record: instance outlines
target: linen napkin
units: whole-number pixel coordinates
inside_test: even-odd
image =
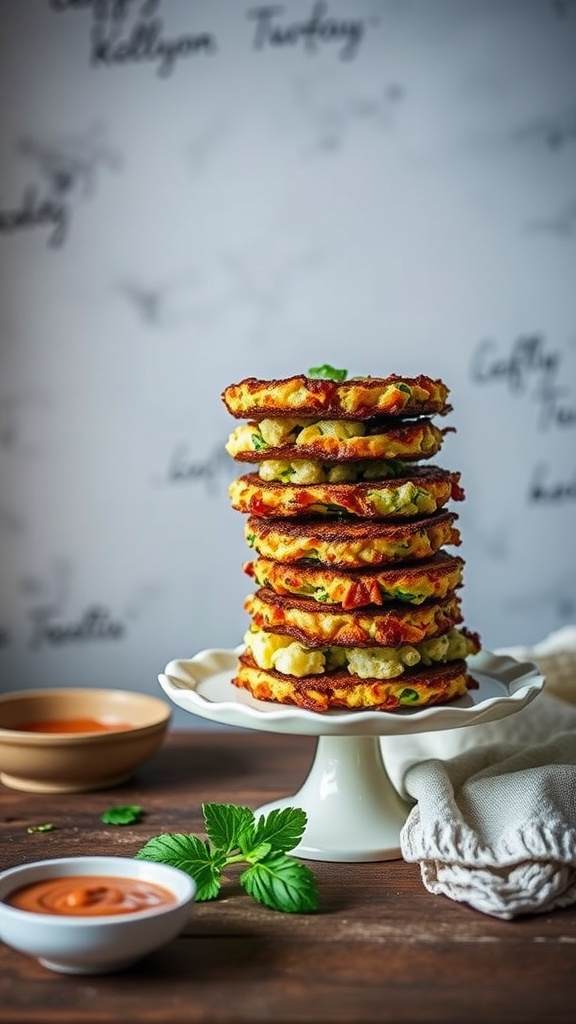
[[[444,895],[495,917],[508,920],[522,914],[547,912],[576,902],[576,625],[555,632],[533,648],[508,648],[495,651],[535,663],[547,680],[542,692],[526,707],[504,719],[489,724],[385,739],[386,766],[393,782],[403,798],[416,801],[401,832],[400,842],[403,859],[420,864],[422,880],[429,892]]]

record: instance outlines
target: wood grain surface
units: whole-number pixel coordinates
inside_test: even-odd
[[[178,939],[126,971],[102,976],[62,976],[0,943],[0,1021],[26,1024],[118,1022],[275,1022],[279,1024],[341,1022],[497,1024],[501,1022],[571,1024],[576,1018],[576,908],[502,922],[424,890],[418,867],[399,860],[361,864],[307,862],[317,876],[321,906],[312,916],[277,913],[257,904],[241,890],[234,875],[228,876],[218,900],[195,905],[188,925]],[[312,764],[315,739],[217,728],[202,732],[171,732],[161,750],[131,781],[112,790],[64,796],[25,794],[0,785],[0,869],[48,857],[86,854],[132,855],[151,837],[165,831],[202,832],[201,804],[205,802],[234,802],[253,807],[298,790]],[[112,805],[139,804],[146,811],[139,824],[107,827],[99,816]],[[51,832],[28,833],[29,826],[52,822]]]

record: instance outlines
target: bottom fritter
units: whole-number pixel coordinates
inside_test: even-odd
[[[249,653],[244,653],[240,657],[233,683],[238,687],[247,690],[254,698],[298,707],[319,712],[342,709],[392,711],[409,707],[413,708],[449,702],[463,696],[477,685],[469,675],[466,660],[458,659],[439,666],[407,672],[399,679],[364,679],[344,671],[301,677],[286,676],[272,669],[264,670],[259,668]]]

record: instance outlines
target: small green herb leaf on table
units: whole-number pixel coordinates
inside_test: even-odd
[[[135,823],[142,817],[143,811],[141,807],[136,805],[130,805],[128,806],[115,806],[108,809],[101,816],[101,821],[106,824],[117,825],[121,826]]]

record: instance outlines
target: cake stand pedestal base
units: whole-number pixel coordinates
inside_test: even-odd
[[[254,814],[267,814],[272,810],[293,806],[302,808],[307,814],[307,826],[300,843],[291,853],[303,859],[350,862],[365,862],[400,858],[400,832],[411,806],[400,798],[389,779],[382,756],[379,738],[374,736],[319,736],[312,768],[302,787],[292,796],[273,801],[258,808]]]

